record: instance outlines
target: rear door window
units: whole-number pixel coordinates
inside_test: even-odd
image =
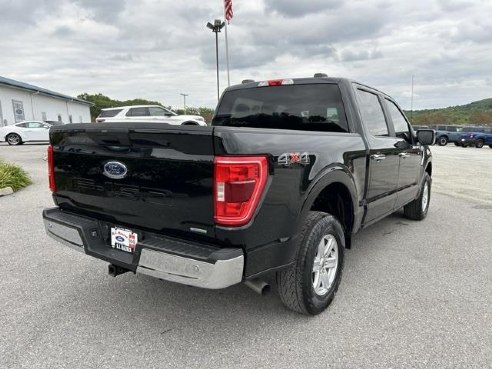
[[[220,126],[251,127],[260,128],[302,130],[311,131],[349,132],[347,120],[338,84],[308,84],[298,85],[292,85],[270,86],[238,89],[226,92],[221,101],[211,125]]]
[[[383,110],[378,97],[376,94],[363,90],[357,88],[357,93],[359,101],[360,111],[363,121],[370,133],[374,136],[388,136],[388,128],[383,111]]]

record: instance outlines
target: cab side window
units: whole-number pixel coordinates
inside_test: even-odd
[[[389,136],[388,128],[383,111],[383,110],[378,97],[376,94],[363,90],[358,89],[357,92],[359,100],[360,111],[362,116],[363,121],[370,133],[374,136]]]

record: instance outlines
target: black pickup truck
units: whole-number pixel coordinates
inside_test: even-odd
[[[344,260],[344,249],[350,247],[352,234],[401,208],[409,219],[421,220],[427,215],[430,197],[432,168],[429,146],[435,140],[434,130],[419,130],[416,134],[399,107],[391,97],[371,87],[347,79],[322,77],[259,81],[250,81],[225,89],[210,127],[131,123],[74,124],[51,128],[48,154],[50,187],[56,207],[43,210],[43,216],[47,234],[56,240],[86,254],[109,262],[109,273],[114,276],[129,271],[183,284],[213,289],[218,289],[244,282],[259,293],[269,286],[263,281],[268,274],[275,273],[279,296],[287,307],[303,314],[319,314],[330,304],[339,286]]]

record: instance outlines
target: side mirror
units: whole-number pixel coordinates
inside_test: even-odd
[[[417,138],[419,142],[423,145],[433,145],[435,142],[435,131],[431,129],[420,129],[422,130],[417,130]]]

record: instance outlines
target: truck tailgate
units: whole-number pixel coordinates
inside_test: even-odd
[[[119,123],[95,124],[74,124],[51,128],[50,140],[53,147],[56,190],[54,197],[57,204],[63,209],[86,213],[117,225],[133,226],[154,231],[176,233],[198,231],[209,236],[213,235],[213,154],[213,127],[183,126],[172,126],[165,124]]]

